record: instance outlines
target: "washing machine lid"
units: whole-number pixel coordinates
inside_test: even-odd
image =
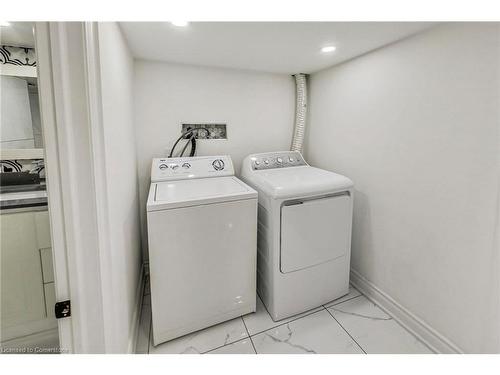
[[[328,171],[306,165],[302,166],[285,168],[253,171],[249,177],[250,182],[256,189],[273,198],[278,199],[325,194],[334,193],[348,190],[353,187],[353,182],[347,177]]]
[[[188,180],[164,181],[151,184],[147,206],[147,211],[153,211],[176,208],[238,200],[257,198],[257,192],[236,177],[232,176],[226,177],[203,178]]]

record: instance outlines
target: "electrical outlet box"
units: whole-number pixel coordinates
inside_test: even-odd
[[[182,134],[190,129],[194,129],[195,139],[227,139],[227,133],[226,124],[216,123],[204,124],[199,123],[195,124],[182,124]]]

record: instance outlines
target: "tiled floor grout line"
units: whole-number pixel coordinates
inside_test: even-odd
[[[362,296],[364,295],[362,294],[359,295],[340,302],[329,305],[327,304],[321,305],[302,316],[294,318],[288,321],[258,332],[251,335],[246,324],[243,316],[240,316],[248,336],[248,337],[220,346],[213,348],[200,354],[205,354],[210,352],[246,339],[249,338],[256,355],[258,354],[253,341],[252,337],[282,326],[311,315],[322,311],[322,309],[326,310],[328,313],[340,326],[364,353],[367,354],[361,346],[340,323],[332,314],[329,310],[329,308],[336,306]],[[147,354],[150,354],[151,341],[152,327],[152,317],[150,323],[148,339],[148,343]],[[264,303],[262,303],[268,315],[271,316]],[[145,296],[149,295],[149,293],[143,295],[143,301]],[[142,303],[142,308],[144,307],[144,303]],[[321,308],[320,310],[314,311],[319,308]],[[141,312],[142,315],[142,309]]]
[[[368,354],[366,352],[361,346],[347,330],[347,329],[343,327],[343,326],[333,315],[328,308],[324,307],[324,308],[329,314],[339,325],[347,334],[356,344],[362,351],[364,354]]]
[[[364,297],[382,311],[388,316],[403,329],[411,335],[417,340],[430,350],[430,351],[435,353],[435,351],[422,340],[417,336],[410,331],[390,314],[388,311],[373,300],[367,296],[360,292],[360,295],[356,296],[340,302],[332,304],[328,306],[327,305],[323,305],[324,308],[327,309],[330,314],[341,326],[345,329],[336,318],[332,315],[328,309],[337,306],[354,299],[360,297]],[[364,352],[364,349],[356,342],[360,347]],[[357,290],[354,286],[353,288]],[[346,332],[350,335],[347,331]]]
[[[210,352],[224,347],[241,341],[250,338],[250,335],[243,319],[242,316],[239,317],[242,321],[248,336],[244,338],[219,346],[216,347],[203,352],[200,354],[205,354]],[[253,346],[253,343],[252,344]],[[255,348],[254,349],[255,351]]]
[[[253,337],[257,335],[261,334],[270,330],[276,328],[283,326],[299,319],[304,318],[310,315],[320,312],[322,310],[317,310],[319,311],[312,311],[304,315],[293,319],[283,323],[281,323],[275,326],[273,326],[269,328],[258,332],[251,335],[250,337]],[[323,306],[320,305],[319,307],[314,309],[315,310]]]
[[[352,297],[348,299],[335,303],[329,304],[327,304],[321,305],[325,308],[327,308],[339,305],[345,302],[347,302],[359,297],[363,296],[361,293],[360,295]]]
[[[249,336],[249,339],[256,355],[259,354],[256,349],[255,345],[251,336]]]
[[[243,318],[243,316],[241,316],[241,318],[242,320],[248,335],[248,337],[250,340],[252,346],[254,350],[255,354],[259,354],[257,352],[254,344],[249,331]]]
[[[251,337],[244,337],[246,338],[239,339],[235,341],[224,345],[218,346],[212,349],[205,351],[199,354],[209,354],[211,352],[224,347],[227,346],[237,343],[241,341],[249,339]]]
[[[409,330],[401,323],[390,314],[385,308],[381,306],[369,297],[363,294],[360,295],[363,296],[369,301],[375,305],[375,306],[381,310],[403,329],[411,335],[417,340],[421,343],[432,352],[435,354],[437,354],[426,342],[421,339],[415,334]]]
[[[315,310],[319,308],[326,308],[326,306],[325,305],[321,305],[313,309],[308,313],[299,317],[297,317],[285,323],[281,323],[277,325],[250,335],[250,333],[248,330],[249,336],[250,337],[252,337],[265,332],[271,329],[273,329],[279,327],[297,320],[318,312],[322,310],[314,311]],[[362,294],[359,295],[344,301],[340,302],[339,303],[330,305],[330,307],[337,305],[362,296]],[[264,303],[262,301],[262,304],[264,307],[269,316],[271,316]]]

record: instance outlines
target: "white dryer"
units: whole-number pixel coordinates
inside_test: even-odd
[[[259,192],[258,224],[258,246],[257,287],[260,296],[274,320],[279,320],[314,308],[344,295],[348,293],[353,201],[353,182],[344,176],[309,166],[299,152],[286,151],[251,155],[244,160],[241,175],[243,180]]]
[[[153,344],[157,344],[254,311],[256,307],[256,254],[257,192],[234,176],[234,168],[229,156],[154,159],[152,163],[151,183],[147,204],[147,213]]]

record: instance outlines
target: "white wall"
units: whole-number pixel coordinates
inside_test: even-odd
[[[310,84],[310,124],[306,143],[308,160],[314,165],[344,174],[352,179],[356,185],[352,254],[352,268],[466,352],[500,352],[499,273],[499,249],[495,239],[495,230],[498,226],[499,166],[499,97],[500,41],[498,24],[447,24],[378,50],[312,76]]]
[[[110,233],[113,299],[110,303],[114,310],[112,325],[114,329],[113,342],[107,344],[107,352],[126,352],[134,333],[134,315],[139,297],[138,291],[141,263],[138,180],[135,138],[136,137],[133,119],[134,100],[133,95],[133,74],[134,62],[119,28],[116,23],[99,23],[98,27],[102,98],[105,158],[103,165],[106,171],[108,198],[108,213]]]
[[[242,158],[251,153],[289,149],[293,129],[295,93],[293,78],[287,75],[267,74],[225,69],[208,68],[135,60],[135,124],[136,128],[141,206],[141,215],[143,222],[143,247],[146,252],[145,219],[145,205],[149,188],[151,161],[153,157],[165,157],[180,133],[182,123],[197,123],[221,122],[227,124],[228,140],[206,140],[198,142],[197,155],[230,154],[238,174]]]

